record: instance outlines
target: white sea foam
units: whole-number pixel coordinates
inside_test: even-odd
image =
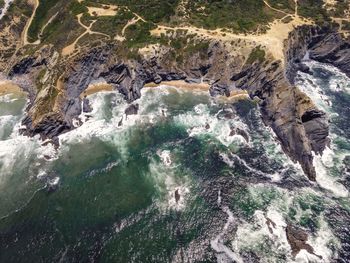
[[[181,211],[186,208],[186,204],[190,191],[190,179],[185,173],[180,176],[176,176],[174,172],[176,169],[176,165],[169,160],[165,160],[161,163],[157,162],[156,160],[152,159],[149,165],[149,175],[153,180],[158,189],[160,196],[159,200],[157,202],[160,209],[164,211],[171,209]],[[165,158],[170,158],[170,154],[162,152]],[[180,197],[176,200],[176,196]]]
[[[171,151],[165,150],[161,151],[158,151],[157,153],[161,159],[164,165],[169,166],[172,164],[170,152]]]
[[[226,206],[225,206],[221,209],[227,214],[228,218],[221,232],[214,239],[210,241],[211,247],[219,254],[215,255],[217,256],[217,262],[230,262],[231,260],[235,262],[239,263],[243,263],[243,260],[239,254],[235,252],[224,244],[223,239],[223,237],[227,232],[230,226],[234,221],[234,217],[232,213],[228,207]],[[230,259],[230,260],[227,260],[227,258]]]
[[[55,186],[59,184],[60,178],[58,177],[56,177],[48,181],[48,185],[53,186]]]
[[[19,98],[15,96],[12,95],[14,94],[7,94],[0,96],[0,102],[5,103],[10,103],[18,100]]]
[[[227,164],[229,167],[234,168],[235,163],[234,159],[235,159],[242,164],[248,170],[254,174],[270,178],[271,180],[271,182],[278,182],[282,179],[281,174],[280,172],[271,173],[265,173],[257,169],[256,169],[247,163],[244,159],[240,158],[237,154],[229,153],[230,154],[224,153],[220,153],[220,157],[222,158],[223,162]]]
[[[221,120],[214,116],[210,114],[208,105],[203,104],[199,104],[194,107],[193,111],[178,115],[174,117],[175,122],[186,127],[188,133],[190,137],[200,136],[205,134],[210,135],[219,140],[222,145],[229,146],[234,142],[238,145],[245,144],[247,143],[244,137],[240,135],[235,134],[230,136],[232,129],[236,127],[247,131],[246,125],[237,117],[231,120]]]
[[[314,159],[313,163],[315,167],[317,176],[316,179],[318,184],[323,188],[331,192],[334,196],[341,197],[348,197],[349,193],[345,186],[338,182],[336,180],[340,178],[333,177],[330,175],[329,168],[333,166],[333,161],[332,156],[334,156],[334,152],[333,152],[326,154],[326,157],[322,157],[318,155],[314,155]]]
[[[337,256],[337,252],[329,247],[330,242],[335,248],[339,248],[340,245],[339,242],[332,232],[327,223],[322,216],[319,221],[320,228],[315,235],[309,235],[309,240],[306,242],[314,248],[314,254],[310,254],[305,250],[301,250],[296,256],[293,262],[302,263],[316,262],[325,263],[332,262]],[[321,256],[322,258],[318,257]]]
[[[316,83],[317,81],[315,77],[311,75],[305,73],[299,72],[298,74],[302,77],[302,81],[297,81],[297,84],[300,90],[309,96],[316,105],[319,108],[326,112],[329,112],[332,105],[331,101],[329,97],[323,93],[322,89]]]

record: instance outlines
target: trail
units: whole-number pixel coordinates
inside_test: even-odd
[[[107,37],[110,38],[110,36],[101,32],[93,31],[91,29],[96,20],[92,21],[89,26],[84,25],[81,21],[82,14],[79,14],[78,16],[77,14],[78,22],[86,31],[79,36],[72,44],[66,47],[62,50],[62,54],[63,56],[67,56],[71,54],[75,51],[78,41],[83,37],[88,34],[93,34],[102,35]]]
[[[127,24],[123,27],[122,32],[122,36],[125,36],[125,32],[128,27],[132,25],[138,23],[136,22],[140,21],[140,18],[134,18],[130,20],[129,20]]]
[[[124,41],[125,39],[125,32],[128,27],[134,24],[135,24],[140,21],[145,22],[147,21],[143,19],[143,18],[136,13],[133,12],[133,14],[135,17],[128,21],[128,22],[123,28],[121,34],[121,36],[117,34],[114,38],[116,40],[120,41]],[[126,8],[131,12],[129,8],[127,6]]]
[[[270,8],[271,9],[277,12],[284,13],[282,14],[288,15],[292,15],[282,10],[277,9],[273,7],[265,0],[263,0],[264,4]]]
[[[42,28],[39,35],[39,36],[40,41],[42,36],[43,34],[43,33],[47,26],[55,19],[59,12],[55,12],[57,13],[53,15]]]
[[[276,20],[269,24],[269,29],[263,33],[258,33],[246,34],[227,32],[222,28],[218,28],[214,30],[209,30],[202,28],[198,28],[191,26],[186,26],[174,27],[158,25],[156,29],[152,30],[151,34],[159,36],[162,34],[167,34],[167,31],[173,31],[180,30],[185,31],[187,35],[194,35],[201,39],[219,40],[230,43],[235,40],[243,40],[249,43],[240,44],[240,48],[239,52],[244,55],[249,55],[252,48],[260,44],[261,46],[266,48],[267,50],[275,59],[280,60],[284,63],[284,42],[288,37],[289,33],[298,26],[306,24],[313,24],[310,20],[303,19],[298,14],[298,0],[295,0],[295,10],[294,14],[291,14],[273,7],[265,0],[263,0],[266,6],[275,11],[286,15],[282,18]],[[281,21],[289,15],[292,19],[290,22],[286,23]]]
[[[35,16],[37,8],[38,8],[39,4],[39,0],[32,0],[30,1],[34,1],[34,3],[35,7],[31,16],[25,27],[24,32],[23,30],[22,40],[23,46],[25,45],[36,44],[40,44],[40,40],[34,41],[36,42],[30,43],[28,40],[28,31],[31,24]]]
[[[242,34],[238,33],[225,32],[220,28],[213,30],[209,30],[202,28],[198,28],[190,26],[175,27],[163,26],[159,26],[155,29],[151,31],[151,34],[159,36],[163,33],[163,34],[167,34],[167,31],[173,31],[180,30],[184,31],[188,35],[195,35],[201,39],[220,40],[224,42],[230,42],[234,40],[245,40],[250,43],[241,44],[241,48],[247,48],[247,44],[250,44],[252,48],[258,44],[264,47],[272,54],[274,58],[279,60],[284,61],[284,42],[288,37],[289,33],[296,27],[303,24],[311,24],[311,22],[306,21],[302,20],[299,16],[292,16],[293,20],[288,23],[284,23],[279,20],[274,21],[269,25],[270,27],[265,33],[259,34]]]

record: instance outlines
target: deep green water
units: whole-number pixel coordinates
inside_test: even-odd
[[[318,184],[309,184],[298,165],[292,163],[284,154],[270,130],[262,124],[257,105],[249,100],[237,102],[210,98],[206,93],[165,87],[144,89],[141,99],[136,102],[140,105],[140,114],[123,119],[123,126],[118,126],[127,105],[118,94],[111,92],[92,95],[90,99],[94,109],[82,126],[60,137],[61,147],[57,152],[50,146],[41,146],[39,139],[20,136],[18,130],[25,105],[25,98],[0,98],[0,262],[233,262],[292,262],[291,251],[286,239],[285,230],[287,221],[306,230],[310,233],[309,242],[324,261],[303,251],[297,257],[298,262],[328,262],[346,257],[346,247],[350,234],[340,228],[350,221],[349,210],[349,173],[346,169],[344,160],[350,149],[347,121],[350,101],[348,80],[338,72],[315,65],[315,76],[300,75],[300,82],[306,92],[317,96],[317,87],[327,93],[327,99],[333,102],[332,106],[324,104],[325,98],[312,98],[331,115],[332,146],[323,157],[317,157]],[[243,136],[230,134],[235,127],[249,134],[248,142]],[[273,220],[277,225],[271,234],[266,223],[266,218]],[[334,82],[341,83],[342,90],[332,91]],[[177,190],[181,198],[176,203],[175,194]],[[333,216],[335,211],[339,213],[336,221]]]

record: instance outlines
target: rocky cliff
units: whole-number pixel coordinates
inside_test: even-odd
[[[123,94],[127,101],[132,102],[140,97],[140,91],[145,84],[173,80],[185,80],[189,82],[205,81],[209,84],[211,95],[229,95],[232,90],[239,89],[247,90],[251,98],[258,97],[262,117],[265,123],[273,129],[287,155],[294,161],[299,163],[310,180],[316,180],[312,151],[320,155],[328,143],[328,121],[325,113],[316,108],[310,99],[293,85],[297,70],[309,71],[301,62],[306,53],[313,59],[335,65],[349,75],[350,71],[349,64],[350,54],[348,42],[330,28],[318,28],[311,26],[303,26],[293,31],[285,42],[285,61],[275,61],[268,53],[264,58],[251,61],[243,56],[231,54],[227,48],[219,41],[210,43],[207,49],[186,54],[183,62],[174,61],[170,47],[158,46],[156,50],[146,55],[142,54],[136,59],[126,59],[117,44],[108,43],[84,50],[74,57],[61,59],[55,49],[47,46],[29,56],[25,56],[10,68],[8,75],[30,93],[31,100],[27,116],[22,123],[27,127],[21,131],[25,134],[32,136],[39,133],[43,139],[49,138],[57,142],[57,136],[74,128],[73,122],[77,119],[82,110],[82,105],[87,105],[88,101],[80,96],[92,81],[102,78]],[[33,90],[33,85],[41,87]]]

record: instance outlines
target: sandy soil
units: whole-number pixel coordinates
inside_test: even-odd
[[[19,86],[16,85],[9,81],[1,81],[0,79],[0,96],[7,94],[24,94],[23,90],[21,90]]]
[[[278,19],[269,25],[270,27],[266,33],[260,34],[238,34],[227,32],[223,32],[223,29],[209,30],[188,26],[181,27],[177,27],[159,26],[155,29],[151,31],[151,34],[159,36],[163,33],[163,34],[167,34],[168,31],[182,30],[187,32],[187,35],[195,35],[201,39],[211,39],[220,40],[224,42],[230,42],[234,40],[246,40],[244,46],[250,45],[253,47],[260,45],[268,50],[273,56],[276,59],[284,60],[284,55],[283,51],[284,45],[284,40],[288,38],[288,34],[296,27],[303,24],[309,24],[312,22],[301,19],[299,16],[292,16],[293,20],[288,23],[284,23]]]
[[[153,83],[149,83],[144,86],[147,87],[157,87],[163,85],[190,90],[196,90],[209,91],[209,84],[207,83],[189,83],[182,80],[178,80],[174,81],[164,81],[158,84]]]
[[[179,80],[175,81],[164,81],[159,84],[151,83],[145,85],[145,87],[158,87],[164,85],[177,88],[182,90],[191,91],[197,91],[209,93],[209,88],[211,86],[207,83],[188,83],[182,80]],[[246,90],[234,89],[236,90],[232,90],[229,97],[225,96],[217,96],[216,99],[223,102],[232,102],[240,100],[245,100],[250,98],[247,91]]]
[[[94,84],[90,84],[86,90],[80,95],[81,98],[103,91],[113,91],[113,89],[112,85],[105,83],[98,83]]]
[[[106,8],[91,7],[87,7],[88,9],[89,14],[92,16],[115,16],[117,13],[117,8],[116,6],[110,7],[112,6],[106,6]]]
[[[297,14],[298,2],[295,0],[295,14],[290,14],[272,7],[264,0],[265,4],[270,8],[275,11],[285,14],[283,18],[275,20],[275,21],[269,24],[269,28],[265,33],[259,34],[255,33],[249,34],[238,34],[224,31],[223,29],[219,28],[215,30],[210,30],[189,26],[177,27],[159,26],[155,29],[151,31],[151,34],[159,36],[164,33],[168,35],[177,30],[185,31],[187,35],[194,35],[201,39],[221,40],[221,41],[229,43],[236,40],[244,40],[244,41],[237,50],[237,54],[246,55],[250,53],[251,48],[261,45],[263,47],[275,58],[284,62],[284,55],[283,51],[284,47],[284,42],[288,37],[289,33],[296,27],[305,24],[312,24],[312,22],[302,18]],[[292,18],[289,23],[282,22],[283,19],[288,16]]]

